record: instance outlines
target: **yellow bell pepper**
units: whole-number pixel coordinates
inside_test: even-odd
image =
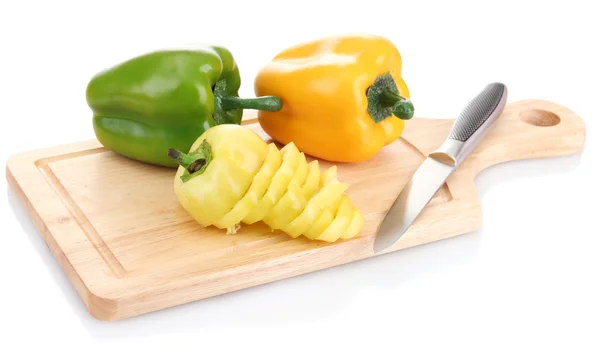
[[[373,35],[347,35],[328,37],[290,47],[277,55],[259,71],[255,79],[255,93],[259,96],[268,95],[280,98],[284,106],[277,112],[258,111],[258,121],[265,132],[279,143],[286,144],[292,142],[303,152],[314,157],[337,162],[358,162],[371,158],[385,146],[398,139],[404,129],[404,121],[413,118],[414,109],[406,83],[401,76],[402,62],[400,53],[388,39]]]
[[[364,217],[345,192],[350,185],[337,180],[337,166],[331,166],[322,174],[318,160],[308,161],[292,142],[280,149],[272,142],[268,144],[255,132],[247,127],[233,124],[222,124],[208,129],[195,141],[187,153],[175,148],[168,150],[168,156],[179,166],[174,180],[174,191],[182,207],[202,226],[214,226],[221,229],[227,229],[227,233],[235,235],[242,225],[262,221],[273,230],[279,230],[294,238],[304,235],[307,239],[331,242],[356,237],[364,224]]]

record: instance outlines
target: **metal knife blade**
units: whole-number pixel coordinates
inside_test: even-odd
[[[381,223],[375,238],[373,248],[376,254],[388,248],[398,241],[410,227],[447,179],[480,142],[486,132],[499,116],[504,108],[507,98],[507,89],[505,85],[500,83],[491,83],[486,86],[476,97],[472,99],[455,120],[449,135],[442,145],[427,157],[401,192],[389,210]]]

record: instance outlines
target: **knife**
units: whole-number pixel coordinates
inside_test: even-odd
[[[490,83],[477,96],[472,99],[455,120],[448,136],[441,146],[427,157],[401,192],[385,216],[376,234],[373,247],[375,253],[379,253],[391,246],[399,240],[448,178],[462,162],[477,146],[484,135],[503,110],[507,99],[507,87],[501,83]]]

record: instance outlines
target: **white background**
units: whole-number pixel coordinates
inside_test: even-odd
[[[599,135],[599,19],[592,1],[391,1],[364,1],[354,5],[325,2],[209,1],[165,2],[89,1],[54,1],[4,1],[0,7],[0,158],[4,162],[13,153],[93,138],[91,115],[83,96],[88,79],[97,71],[147,50],[190,43],[219,43],[233,51],[243,74],[242,96],[253,96],[253,79],[259,68],[287,46],[338,32],[372,32],[392,39],[404,58],[403,75],[409,85],[418,117],[446,118],[455,116],[472,96],[490,81],[501,81],[509,86],[509,102],[539,97],[570,107],[587,121],[587,143],[582,153],[568,157],[503,164],[485,171],[476,180],[484,208],[483,228],[475,233],[123,321],[111,323],[99,322],[89,316],[1,175],[7,198],[0,202],[1,241],[0,260],[0,358],[55,354],[65,358],[169,357],[220,358],[394,357],[529,358],[535,357],[600,358],[600,237],[598,233]]]

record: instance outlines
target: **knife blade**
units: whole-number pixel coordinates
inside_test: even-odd
[[[438,149],[429,154],[402,190],[397,198],[386,214],[378,229],[373,246],[374,253],[378,253],[388,248],[397,242],[410,227],[448,178],[476,147],[503,110],[507,100],[507,87],[501,83],[495,82],[489,84],[470,101],[455,120],[448,136]]]

